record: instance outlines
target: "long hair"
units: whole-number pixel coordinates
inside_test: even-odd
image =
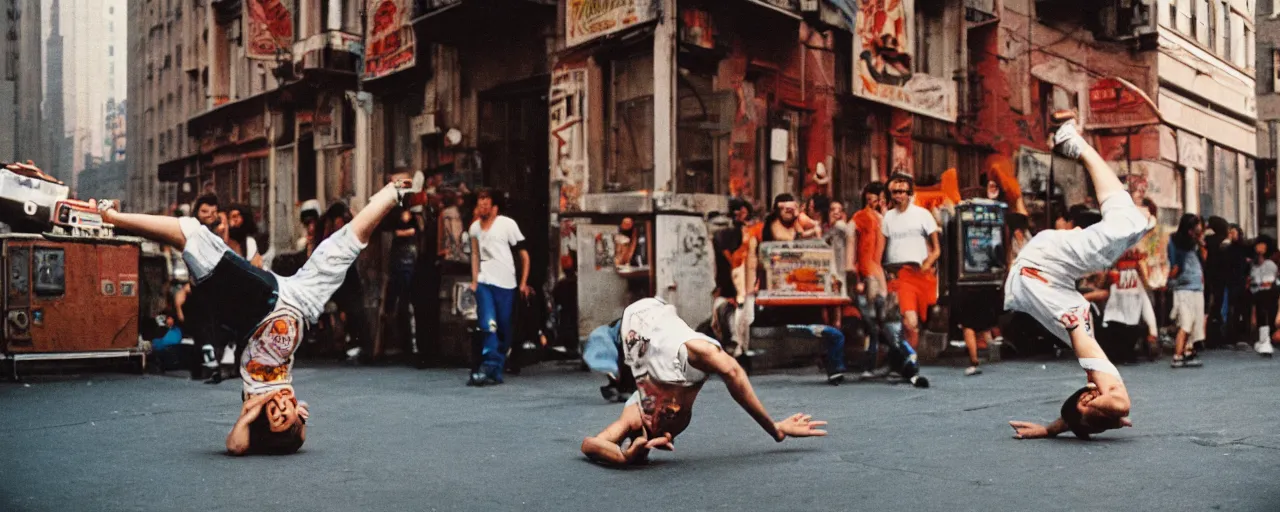
[[[252,208],[243,204],[233,204],[228,209],[228,215],[232,212],[239,212],[242,222],[239,228],[232,228],[228,227],[228,236],[239,244],[243,248],[245,249],[248,238],[258,235],[258,229]]]
[[[1196,241],[1191,234],[1193,230],[1201,225],[1201,220],[1196,214],[1186,213],[1180,219],[1177,231],[1171,236],[1170,241],[1179,249],[1185,251],[1191,250],[1195,247]]]

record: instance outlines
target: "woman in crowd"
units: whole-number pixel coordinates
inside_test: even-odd
[[[1264,235],[1257,238],[1254,244],[1254,255],[1248,280],[1249,292],[1251,293],[1258,333],[1254,348],[1259,354],[1268,357],[1272,355],[1271,332],[1276,322],[1280,320],[1277,316],[1277,310],[1280,293],[1275,286],[1277,277],[1277,264],[1272,260],[1275,250],[1275,242],[1269,237]]]

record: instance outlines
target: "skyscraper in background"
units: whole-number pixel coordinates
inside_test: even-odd
[[[62,39],[62,95],[65,129],[71,145],[70,175],[63,177],[75,190],[77,175],[87,167],[109,160],[113,141],[107,128],[108,110],[125,99],[126,63],[126,0],[58,0],[60,9],[57,29]]]

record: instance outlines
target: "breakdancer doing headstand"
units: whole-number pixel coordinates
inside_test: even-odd
[[[392,210],[405,195],[414,193],[416,184],[407,180],[389,184],[370,199],[368,204],[349,224],[319,245],[296,275],[286,278],[252,266],[195,219],[119,212],[112,201],[95,202],[105,221],[121,229],[180,249],[197,290],[209,298],[215,325],[247,347],[239,362],[243,386],[241,415],[226,439],[227,452],[236,456],[248,453],[286,454],[296,452],[305,440],[309,407],[295,397],[291,373],[294,353],[302,339],[304,326],[315,323],[328,299],[342,283],[349,268],[366,245],[382,217]]]
[[[1132,426],[1129,419],[1130,399],[1122,379],[1097,342],[1094,334],[1089,304],[1076,289],[1075,282],[1083,276],[1110,268],[1119,257],[1139,241],[1155,225],[1135,205],[1114,172],[1076,130],[1074,112],[1060,111],[1053,114],[1053,121],[1057,126],[1053,136],[1054,149],[1063,156],[1080,160],[1088,171],[1101,206],[1101,221],[1088,226],[1077,225],[1071,230],[1044,230],[1028,242],[1011,267],[1005,285],[1005,309],[1030,315],[1074,349],[1088,380],[1086,386],[1072,394],[1062,405],[1060,418],[1046,426],[1020,421],[1010,421],[1017,439],[1049,437],[1068,431],[1083,439],[1106,430]]]
[[[745,372],[732,356],[723,351],[717,341],[697,332],[680,319],[674,307],[657,298],[645,298],[626,308],[618,331],[626,364],[634,373],[638,390],[626,404],[619,419],[595,436],[584,439],[580,449],[588,458],[599,463],[619,465],[643,463],[652,449],[674,450],[673,440],[689,425],[693,402],[710,374],[717,374],[723,379],[731,395],[775,441],[780,442],[789,437],[825,436],[826,432],[817,428],[825,425],[826,421],[813,421],[809,415],[797,414],[778,422],[772,420],[755,394]]]

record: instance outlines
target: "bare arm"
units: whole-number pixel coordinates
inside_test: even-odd
[[[689,354],[689,363],[702,371],[719,374],[726,384],[731,395],[775,441],[780,442],[787,437],[801,437],[826,436],[826,431],[817,428],[826,425],[826,421],[812,421],[810,416],[800,413],[778,422],[773,421],[756,395],[744,371],[735,360],[714,344],[701,340],[691,340],[685,343]]]
[[[174,300],[174,304],[175,314],[179,323],[185,323],[185,316],[183,310],[187,297],[188,291],[188,287],[184,286],[175,293]]]
[[[598,463],[612,465],[635,464],[646,460],[650,449],[648,440],[640,435],[642,420],[637,406],[626,405],[619,419],[612,423],[601,432],[595,436],[585,438],[581,445],[581,451],[591,460]],[[629,447],[623,448],[622,443],[629,437],[633,438]]]
[[[941,253],[938,232],[936,231],[929,235],[928,243],[929,247],[928,252],[928,256],[922,264],[922,267],[927,270],[933,268]]]
[[[478,284],[478,280],[480,264],[480,253],[479,242],[477,238],[473,237],[470,239],[471,251],[471,273],[472,277],[471,282],[471,288],[474,292]]]
[[[734,358],[711,343],[701,340],[686,341],[690,364],[702,371],[719,375],[725,383],[732,398],[776,441],[780,442],[786,437],[777,427],[754,392],[745,372]]]
[[[261,413],[262,407],[270,398],[273,394],[251,395],[243,404],[240,416],[227,437],[226,446],[228,453],[232,455],[242,455],[248,451],[249,445],[249,426]]]
[[[877,228],[875,235],[876,238],[874,254],[874,260],[877,265],[881,265],[883,262],[884,253],[886,248],[887,240],[884,234]]]
[[[1091,407],[1108,412],[1118,416],[1127,416],[1130,409],[1130,399],[1123,381],[1116,375],[1098,371],[1086,370],[1087,380],[1099,389],[1101,395],[1092,401]],[[1095,339],[1082,332],[1083,328],[1078,328],[1071,332],[1072,344],[1077,357],[1081,359],[1093,358],[1107,360],[1106,354]]]
[[[521,269],[519,289],[528,296],[532,291],[525,292],[528,288],[528,280],[530,272],[530,258],[527,250],[520,248],[519,252],[521,263]]]
[[[394,232],[396,237],[400,237],[404,238],[413,237],[415,234],[415,228],[405,228],[403,229],[398,229]]]
[[[1035,423],[1019,421],[1010,421],[1010,426],[1015,429],[1014,439],[1031,439],[1053,437],[1069,430],[1065,422],[1061,418],[1057,418],[1047,426],[1043,426]]]

